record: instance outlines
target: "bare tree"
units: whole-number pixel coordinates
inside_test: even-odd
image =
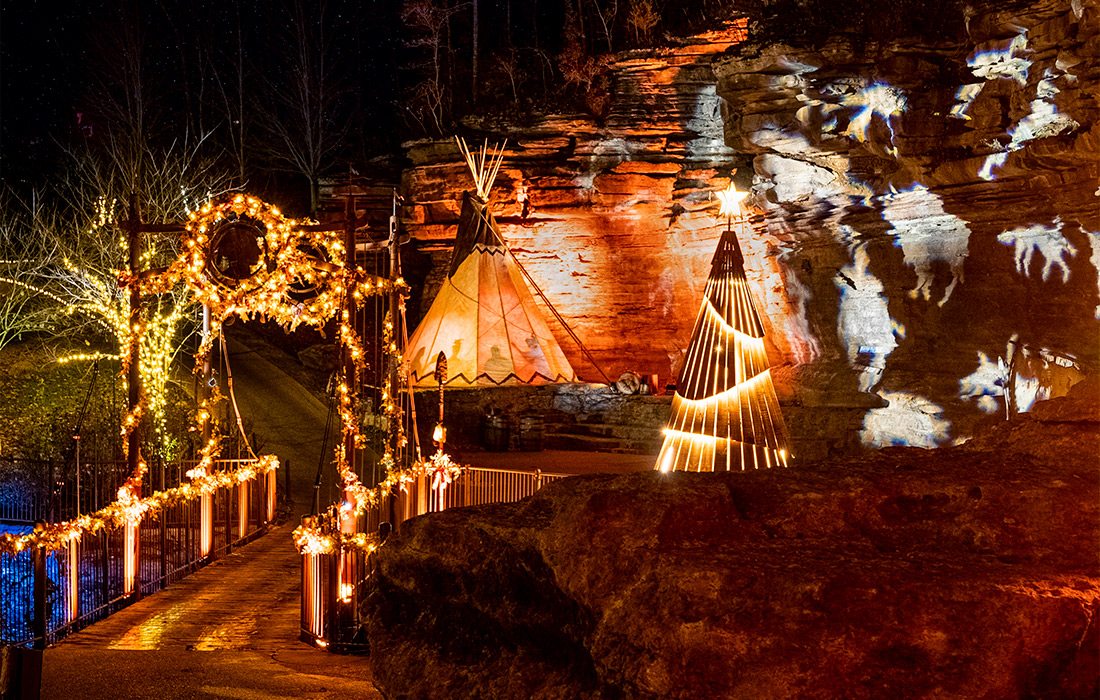
[[[635,43],[640,44],[644,41],[648,41],[653,30],[660,21],[660,15],[656,10],[653,4],[653,0],[632,0],[627,19],[628,24],[634,33]]]
[[[40,220],[47,215],[39,204],[40,200],[38,193],[33,193],[29,204],[8,191],[0,199],[0,349],[31,334],[48,332],[53,329],[61,299],[49,299],[38,286],[40,268],[52,265],[56,257],[56,244],[32,233],[44,225]]]
[[[55,256],[52,264],[40,266],[31,283],[49,304],[56,333],[107,345],[106,357],[120,358],[132,342],[129,289],[120,282],[118,271],[126,268],[128,236],[123,225],[131,192],[137,191],[144,221],[177,222],[209,198],[225,192],[230,179],[215,167],[213,160],[201,156],[203,138],[186,147],[175,144],[161,150],[145,144],[140,158],[147,164],[137,183],[114,167],[124,156],[90,149],[72,153],[68,172],[57,180],[53,193],[57,214],[39,217],[29,233],[45,243]],[[171,444],[165,431],[168,382],[172,380],[174,362],[195,327],[194,301],[182,284],[166,293],[147,300],[143,314],[140,371],[149,405],[154,440],[158,448]],[[150,267],[163,266],[178,255],[180,241],[175,237],[147,233],[142,243],[144,264]]]
[[[338,79],[327,39],[330,30],[326,17],[326,3],[322,0],[310,3],[296,0],[291,10],[290,30],[282,72],[287,82],[275,84],[269,92],[270,103],[261,102],[257,113],[259,126],[268,135],[262,149],[273,165],[301,174],[309,181],[311,214],[315,214],[318,205],[320,177],[332,164],[352,123],[344,108],[346,94]]]
[[[447,88],[443,79],[443,59],[446,52],[446,35],[451,17],[459,11],[459,7],[450,7],[440,4],[435,0],[406,0],[402,6],[401,15],[402,22],[416,34],[406,42],[407,47],[425,49],[430,58],[422,67],[427,67],[428,75],[414,86],[405,107],[408,113],[425,132],[440,135],[444,133],[445,117],[448,111]]]

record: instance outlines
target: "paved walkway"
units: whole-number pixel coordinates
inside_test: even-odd
[[[262,450],[291,461],[291,493],[295,503],[295,517],[264,536],[164,590],[146,598],[68,638],[44,654],[42,698],[124,699],[128,700],[203,698],[271,699],[282,698],[381,698],[372,685],[369,658],[329,654],[299,642],[300,561],[289,536],[300,515],[308,510],[326,415],[324,406],[272,364],[238,344],[231,344],[232,367],[241,414],[252,417],[260,434],[269,436]]]

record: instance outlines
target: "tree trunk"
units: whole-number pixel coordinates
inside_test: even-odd
[[[472,95],[474,103],[477,103],[479,85],[478,80],[479,31],[479,0],[472,0],[472,87]]]

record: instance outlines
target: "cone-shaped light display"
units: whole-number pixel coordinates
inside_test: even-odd
[[[732,228],[727,227],[718,244],[676,393],[672,401],[671,414],[656,467],[660,471],[709,471],[753,469],[787,465],[789,457],[788,437],[775,392],[765,348],[763,326],[747,286],[742,252]],[[721,213],[742,223],[740,203],[747,193],[737,191],[731,183],[729,190],[718,193],[722,206]]]

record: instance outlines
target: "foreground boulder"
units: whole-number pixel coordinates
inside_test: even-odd
[[[1085,405],[1092,415],[1054,410],[1013,424],[973,446],[939,451],[892,449],[859,460],[756,473],[593,476],[567,479],[520,503],[454,510],[412,520],[380,551],[368,615],[376,683],[388,698],[720,698],[1094,697],[1099,689],[1100,513],[1096,408]]]

